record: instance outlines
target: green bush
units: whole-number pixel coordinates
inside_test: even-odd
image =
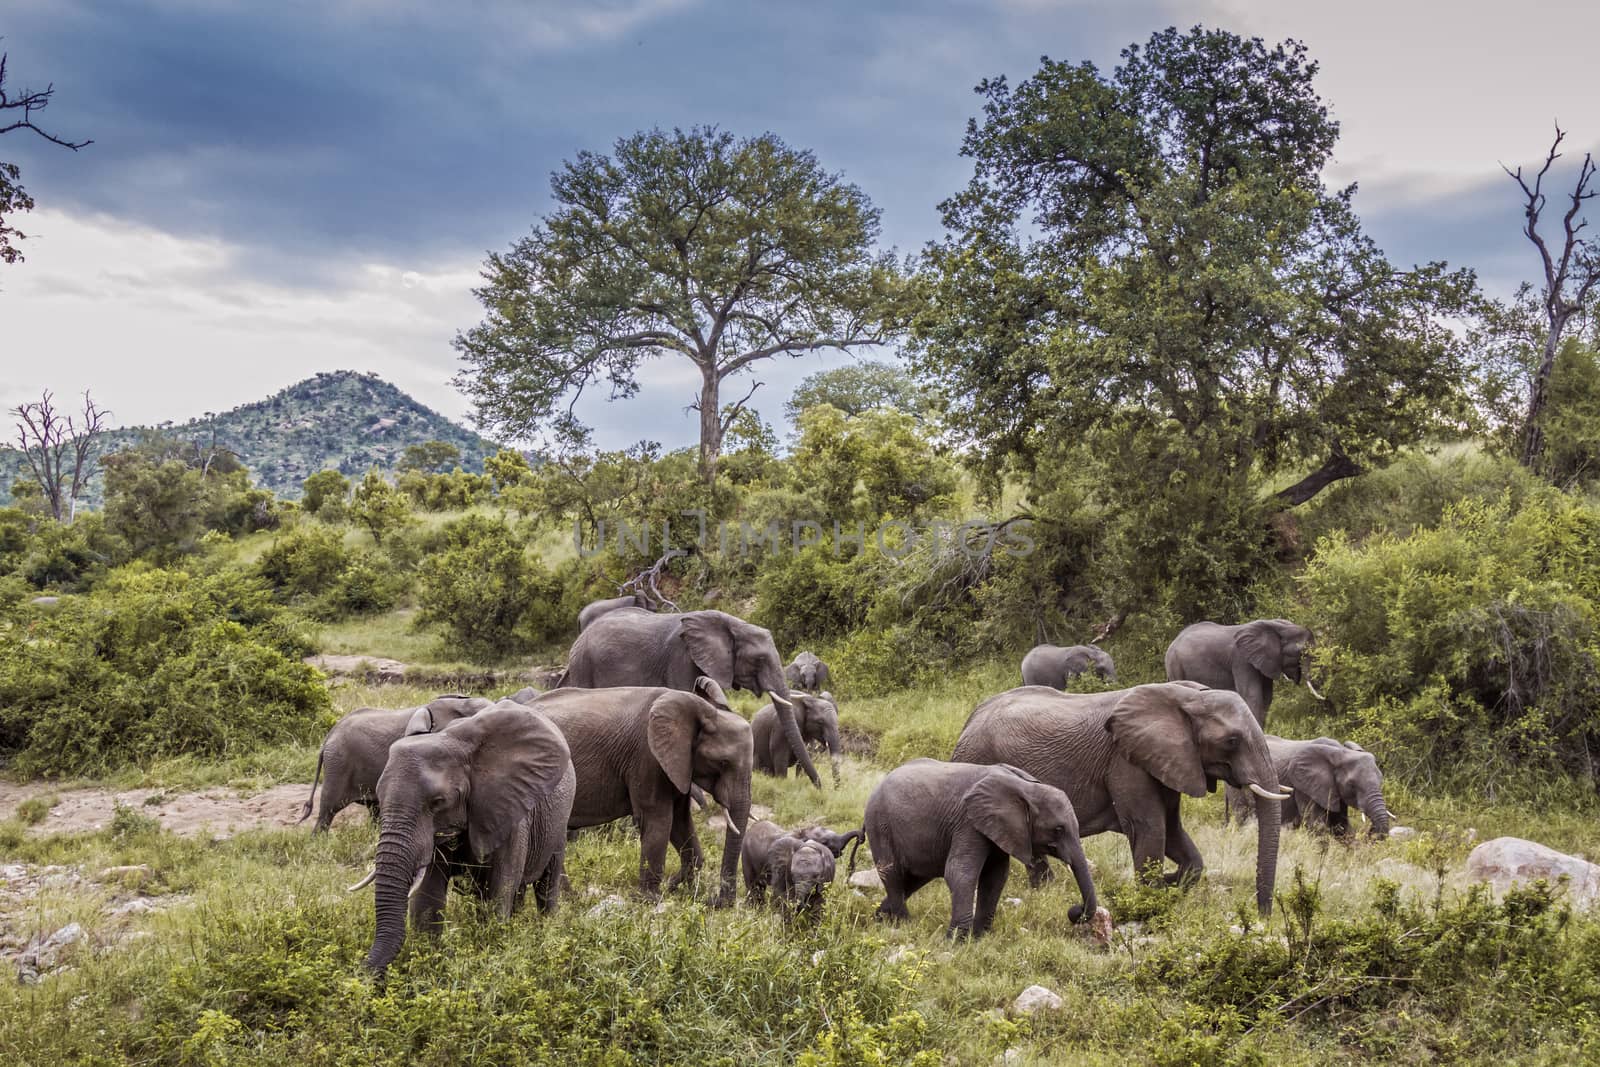
[[[333,587],[351,561],[344,547],[342,531],[324,526],[307,524],[299,526],[276,538],[257,563],[258,573],[283,600],[295,600],[323,595]]]
[[[776,553],[761,569],[755,581],[757,604],[753,619],[771,631],[780,650],[794,650],[843,637],[863,625],[882,580],[882,560],[873,553],[857,553],[847,558],[835,554],[830,546],[821,543],[796,552]]]
[[[1590,753],[1600,751],[1600,640],[1595,625],[1600,596],[1600,511],[1548,488],[1514,507],[1509,496],[1491,504],[1469,499],[1447,509],[1440,525],[1400,538],[1380,534],[1359,547],[1340,535],[1323,540],[1305,575],[1310,617],[1341,730],[1378,752],[1388,772],[1409,780],[1445,778],[1459,786],[1483,790],[1502,784],[1511,773],[1559,770],[1600,780],[1600,765]]]
[[[419,624],[443,626],[452,645],[466,656],[499,659],[526,649],[550,636],[550,628],[557,624],[556,613],[545,609],[562,601],[562,583],[539,562],[529,557],[522,543],[504,523],[481,515],[470,515],[445,525],[436,539],[434,551],[423,560],[418,571]],[[570,630],[571,621],[561,624]]]
[[[39,617],[29,626],[0,629],[0,752],[27,774],[88,774],[183,754],[209,758],[237,755],[266,744],[313,741],[331,722],[331,702],[315,672],[298,660],[310,650],[257,581],[230,570],[202,576],[132,564],[112,572],[92,593],[65,601],[56,613]]]
[[[342,520],[350,488],[348,480],[338,470],[324,469],[304,479],[301,505],[305,513],[322,517],[331,521]]]

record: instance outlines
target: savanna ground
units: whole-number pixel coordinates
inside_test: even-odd
[[[1033,892],[1016,864],[993,935],[976,943],[947,942],[948,894],[937,882],[911,900],[912,922],[893,928],[874,921],[877,893],[847,888],[842,870],[819,927],[786,926],[769,910],[706,908],[709,880],[659,906],[634,898],[638,840],[625,823],[583,835],[567,854],[573,891],[552,919],[529,909],[503,924],[453,895],[445,935],[435,945],[413,938],[383,984],[361,969],[372,926],[371,895],[345,892],[368,866],[376,832],[356,810],[324,837],[301,826],[266,825],[214,839],[200,826],[165,829],[153,813],[191,793],[276,798],[262,823],[296,817],[317,758],[314,747],[281,746],[231,763],[164,762],[103,783],[51,783],[13,792],[0,827],[0,854],[11,871],[58,864],[87,877],[5,903],[4,932],[16,941],[79,923],[87,935],[37,984],[0,983],[0,1058],[9,1063],[967,1063],[1316,1063],[1431,1058],[1446,1061],[1576,1062],[1600,1053],[1600,923],[1565,911],[1559,893],[1527,892],[1498,905],[1466,884],[1462,864],[1472,841],[1510,833],[1593,855],[1600,841],[1588,798],[1564,797],[1557,816],[1531,801],[1477,808],[1390,789],[1397,821],[1420,832],[1407,840],[1342,842],[1286,831],[1276,912],[1265,924],[1253,917],[1254,830],[1222,826],[1220,797],[1185,802],[1185,818],[1208,863],[1205,879],[1183,893],[1134,886],[1124,839],[1106,834],[1086,842],[1098,886],[1118,925],[1108,949],[1067,923],[1077,893],[1068,877]],[[858,826],[867,796],[886,770],[912,755],[944,756],[973,704],[1010,683],[1012,667],[994,664],[929,687],[843,705],[852,750],[839,788],[757,776],[754,799],[784,825]],[[49,810],[81,784],[156,799],[116,809],[102,828],[58,831]],[[341,711],[370,703],[403,707],[432,695],[422,687],[341,685],[334,694]],[[141,894],[174,907],[112,913],[125,888],[95,880],[95,871],[143,865]],[[1063,1010],[1018,1018],[1005,1009],[1033,983],[1058,992]],[[708,872],[715,870],[722,837],[699,814]]]

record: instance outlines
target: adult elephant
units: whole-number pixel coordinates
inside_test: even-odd
[[[568,744],[551,722],[515,704],[502,703],[435,733],[406,736],[395,742],[377,788],[384,815],[374,870],[351,891],[375,884],[376,933],[365,964],[380,973],[395,959],[405,938],[407,899],[412,927],[436,933],[452,876],[469,873],[477,895],[492,902],[501,917],[509,917],[520,904],[527,885],[533,884],[541,911],[554,911],[559,899],[567,826],[577,786]]]
[[[735,688],[768,695],[774,704],[783,735],[801,767],[818,788],[822,784],[805,745],[778,653],[769,631],[734,616],[713,610],[678,613],[655,613],[635,608],[620,608],[603,615],[580,633],[569,654],[567,668],[557,685],[589,689],[613,687],[665,687],[694,693],[697,678],[708,677],[724,689]]]
[[[812,692],[820,692],[828,688],[830,672],[826,663],[810,651],[802,651],[785,668],[785,678],[791,688]]]
[[[829,754],[834,785],[838,785],[841,754],[837,706],[829,692],[819,694],[793,693],[793,702],[804,740],[809,744],[824,746]],[[787,777],[796,760],[781,729],[776,708],[769,704],[761,708],[751,720],[755,752],[755,766],[760,772],[779,777]]]
[[[908,917],[906,898],[937,877],[945,879],[953,901],[948,935],[981,937],[990,927],[1014,857],[1033,869],[1053,856],[1072,868],[1084,902],[1069,909],[1069,919],[1079,923],[1093,916],[1097,906],[1094,886],[1079,835],[1079,823],[1064,792],[1017,768],[919,758],[892,770],[871,793],[865,808],[864,830],[886,895],[878,910],[879,917],[896,921]]]
[[[612,598],[596,600],[589,603],[580,610],[578,617],[578,624],[580,632],[604,614],[623,608],[636,608],[649,610],[650,606],[649,602],[643,595],[634,594]]]
[[[560,688],[535,697],[524,706],[549,718],[566,738],[577,771],[578,789],[567,828],[575,830],[632,816],[641,834],[640,891],[650,897],[659,896],[668,843],[680,853],[680,868],[666,888],[674,889],[698,870],[704,860],[689,810],[691,786],[699,786],[727,810],[727,823],[717,904],[732,904],[742,841],[750,813],[753,752],[750,725],[730,709],[717,683],[703,678],[696,693],[660,687]]]
[[[1058,646],[1045,644],[1036,646],[1026,654],[1020,665],[1023,685],[1040,685],[1063,690],[1069,679],[1092,670],[1101,678],[1112,683],[1117,680],[1115,666],[1111,656],[1100,648],[1088,645]]]
[[[1259,820],[1256,896],[1261,913],[1270,914],[1279,842],[1280,804],[1284,801],[1265,737],[1243,700],[1237,694],[1180,681],[1091,694],[1070,694],[1044,687],[1020,687],[987,699],[970,715],[951,757],[959,762],[1011,764],[1067,792],[1084,837],[1113,830],[1128,837],[1136,874],[1156,878],[1169,857],[1178,865],[1167,883],[1187,882],[1203,869],[1203,859],[1180,822],[1180,795],[1203,796],[1221,781],[1255,792]],[[1037,866],[1032,871],[1036,885],[1045,873]]]
[[[1240,694],[1264,730],[1276,679],[1283,678],[1304,683],[1315,698],[1323,699],[1310,680],[1303,657],[1313,638],[1309,630],[1285,619],[1264,619],[1238,625],[1198,622],[1187,627],[1170,643],[1164,659],[1168,681],[1190,680],[1215,689],[1228,689]]]
[[[1382,792],[1383,776],[1373,755],[1356,745],[1325,737],[1301,741],[1267,735],[1267,742],[1281,783],[1294,791],[1294,799],[1285,803],[1283,818],[1290,826],[1308,825],[1327,829],[1340,836],[1350,833],[1350,809],[1361,811],[1368,821],[1370,833],[1379,838],[1387,838],[1392,819]]]
[[[321,803],[313,833],[327,831],[335,814],[351,803],[366,804],[371,817],[377,818],[380,808],[377,795],[378,781],[387,762],[390,746],[405,735],[434,732],[490,706],[488,699],[451,694],[439,697],[423,706],[399,709],[359,708],[344,717],[328,732],[320,749],[316,775],[299,821],[309,818],[321,782]]]

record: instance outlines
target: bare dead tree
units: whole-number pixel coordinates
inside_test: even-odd
[[[46,389],[40,401],[23,404],[9,412],[17,419],[18,448],[24,456],[56,520],[71,522],[75,517],[76,503],[83,490],[98,470],[96,442],[105,429],[105,421],[110,412],[97,406],[86,389],[80,423],[73,415],[63,415],[55,408],[52,393]]]
[[[657,584],[667,564],[674,559],[688,555],[688,550],[675,548],[669,550],[652,565],[618,586],[619,596],[631,593],[643,595],[654,602],[653,610],[675,612],[679,611],[677,605],[662,594]]]
[[[92,143],[88,140],[74,142],[57,136],[42,127],[36,120],[49,103],[54,90],[53,83],[40,90],[23,89],[19,95],[13,95],[5,89],[7,55],[0,52],[0,134],[21,130],[28,130],[54,144],[76,151]],[[20,170],[14,163],[0,161],[0,262],[13,263],[24,259],[12,240],[25,238],[25,234],[5,224],[5,216],[33,209],[34,202],[19,182]]]
[[[1562,242],[1559,254],[1554,254],[1538,227],[1547,201],[1541,184],[1555,161],[1562,155],[1557,151],[1566,134],[1556,125],[1554,138],[1546,159],[1529,184],[1520,167],[1513,171],[1502,164],[1502,168],[1517,182],[1525,199],[1525,226],[1523,231],[1539,252],[1544,272],[1543,307],[1547,323],[1542,358],[1532,378],[1528,407],[1522,431],[1522,463],[1532,469],[1539,463],[1544,447],[1542,416],[1548,403],[1549,386],[1562,334],[1572,319],[1581,314],[1592,292],[1600,285],[1600,247],[1593,238],[1580,237],[1589,220],[1580,217],[1585,202],[1597,194],[1589,185],[1597,172],[1591,153],[1586,153],[1562,220]]]

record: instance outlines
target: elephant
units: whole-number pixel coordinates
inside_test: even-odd
[[[578,616],[578,627],[580,632],[601,616],[611,611],[624,608],[650,609],[650,602],[642,594],[633,594],[612,598],[592,601],[581,609]]]
[[[906,899],[934,878],[945,879],[953,901],[948,936],[982,937],[991,927],[1012,856],[1031,866],[1053,855],[1072,869],[1083,900],[1069,909],[1070,921],[1081,922],[1093,917],[1097,906],[1095,891],[1072,805],[1064,792],[1015,767],[918,758],[900,766],[883,778],[867,800],[863,830],[887,896],[876,911],[879,918],[895,921],[908,917]]]
[[[825,845],[836,858],[840,857],[847,846],[853,841],[860,842],[864,837],[864,829],[859,829],[840,834],[824,827],[808,826],[794,832],[796,836],[808,841],[812,841]]]
[[[503,702],[433,733],[406,736],[395,742],[377,787],[384,817],[373,871],[351,888],[352,892],[375,882],[375,933],[365,965],[381,974],[398,955],[406,934],[408,898],[411,928],[437,933],[452,876],[470,874],[475,893],[506,919],[520,906],[527,886],[533,884],[539,909],[548,913],[558,906],[564,864],[565,832],[577,790],[577,779],[568,744],[552,722],[515,704]]]
[[[829,692],[819,694],[793,693],[793,701],[803,737],[808,743],[824,745],[830,755],[834,785],[838,785],[841,754],[837,706]],[[761,708],[751,720],[755,749],[756,769],[770,775],[786,778],[796,761],[784,736],[780,731],[776,708],[770,704]]]
[[[578,775],[578,790],[567,829],[575,830],[633,816],[641,834],[640,893],[659,898],[668,842],[677,849],[682,864],[666,889],[673,890],[698,871],[704,860],[690,815],[690,788],[698,784],[726,810],[727,826],[716,905],[733,904],[742,839],[750,816],[753,745],[749,723],[729,708],[724,692],[712,679],[701,679],[695,693],[664,687],[559,688],[536,696],[524,706],[548,717],[567,739]]]
[[[1369,833],[1380,839],[1387,838],[1392,819],[1382,792],[1383,776],[1373,755],[1353,743],[1322,737],[1307,741],[1288,740],[1268,734],[1266,739],[1281,783],[1294,791],[1294,798],[1284,804],[1283,819],[1290,826],[1310,825],[1330,830],[1339,837],[1350,833],[1350,809],[1360,810],[1369,822]]]
[[[763,820],[757,820],[748,825],[741,859],[748,900],[764,903],[767,889],[771,888],[789,916],[800,912],[814,921],[821,917],[824,893],[835,877],[837,853],[823,842],[811,839],[798,832],[786,832],[776,824]]]
[[[1170,644],[1165,655],[1165,667],[1168,681],[1190,680],[1212,688],[1236,691],[1244,700],[1264,731],[1275,679],[1284,678],[1303,683],[1316,699],[1324,699],[1311,682],[1303,656],[1313,637],[1309,630],[1285,619],[1262,619],[1239,625],[1227,626],[1211,622],[1199,622],[1186,627]]]
[[[461,718],[468,717],[490,706],[487,699],[452,694],[441,696],[421,707],[398,709],[359,708],[344,717],[328,732],[322,745],[311,793],[302,809],[301,822],[310,816],[318,785],[322,781],[321,805],[313,832],[327,832],[334,816],[351,803],[362,802],[375,819],[378,814],[377,784],[388,758],[390,746],[402,736],[438,731]]]
[[[1089,645],[1060,646],[1039,644],[1026,654],[1021,665],[1023,685],[1040,685],[1063,690],[1069,679],[1091,670],[1108,682],[1115,682],[1117,677],[1113,658],[1102,649]]]
[[[1281,791],[1264,735],[1240,695],[1187,682],[1151,684],[1093,694],[1071,694],[1045,687],[1020,687],[989,698],[972,711],[951,758],[979,764],[1001,763],[1015,766],[1068,793],[1084,837],[1115,830],[1128,837],[1136,874],[1158,879],[1166,857],[1175,860],[1178,870],[1164,879],[1171,885],[1198,877],[1204,862],[1180,821],[1180,795],[1202,797],[1221,780],[1257,793],[1258,837],[1256,900],[1262,914],[1270,914],[1278,851],[1281,803],[1290,795]],[[1041,863],[1029,871],[1036,885],[1046,876]]]
[[[806,747],[771,632],[741,619],[714,609],[683,613],[655,613],[636,608],[619,608],[601,616],[580,633],[569,653],[568,666],[556,685],[589,689],[612,687],[665,687],[694,693],[697,678],[708,677],[724,689],[735,688],[768,695],[774,703],[783,735],[801,767],[818,788],[822,785]]]
[[[810,651],[801,651],[785,669],[785,678],[791,688],[811,692],[820,692],[827,688],[830,675],[828,665]]]

